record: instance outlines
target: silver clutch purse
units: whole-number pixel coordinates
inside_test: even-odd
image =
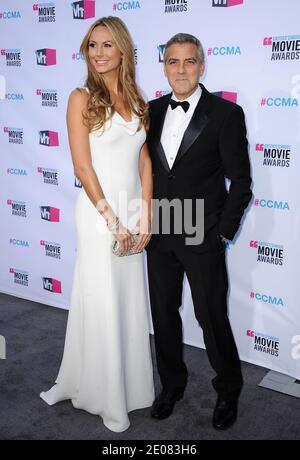
[[[134,244],[129,251],[125,252],[121,252],[121,247],[120,242],[116,239],[114,237],[114,239],[111,246],[112,253],[117,256],[120,257],[132,255],[142,252],[143,251],[137,251],[135,247],[135,244],[138,238],[138,234],[133,234],[132,236],[134,240]]]

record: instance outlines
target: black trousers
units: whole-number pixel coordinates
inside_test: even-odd
[[[182,290],[184,273],[186,273],[190,285],[195,315],[203,331],[205,345],[210,363],[217,375],[212,381],[213,386],[220,397],[231,400],[239,396],[243,381],[241,371],[240,361],[227,314],[227,295],[228,285],[224,244],[219,240],[207,251],[200,253],[192,250],[183,244],[179,244],[176,238],[163,236],[164,242],[147,251],[147,258],[149,289],[153,322],[158,371],[164,389],[174,389],[186,387],[188,372],[183,359],[182,324],[179,309],[182,304]]]

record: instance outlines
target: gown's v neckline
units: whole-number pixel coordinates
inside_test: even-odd
[[[116,110],[115,109],[115,114],[117,114],[124,122],[125,123],[132,123],[133,121],[133,115],[131,111],[131,119],[129,121],[125,120],[125,118]]]

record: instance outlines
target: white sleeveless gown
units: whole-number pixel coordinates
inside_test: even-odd
[[[150,406],[154,399],[153,376],[149,338],[149,330],[143,260],[143,254],[120,257],[115,256],[111,251],[112,234],[107,230],[105,221],[99,214],[82,188],[77,199],[75,214],[77,233],[77,250],[70,307],[63,356],[56,383],[49,391],[40,393],[41,398],[51,406],[61,400],[70,399],[74,407],[101,416],[106,427],[113,431],[120,432],[126,430],[130,424],[127,412]],[[138,119],[134,116],[131,122],[127,122],[116,112],[110,122],[106,122],[104,130],[90,133],[90,146],[93,165],[107,199],[121,220],[132,231],[138,218],[134,203],[141,198],[141,188],[138,166],[140,149],[145,141],[145,129],[137,131]]]

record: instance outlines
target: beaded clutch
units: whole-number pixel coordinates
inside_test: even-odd
[[[135,247],[136,242],[138,238],[138,234],[134,234],[132,235],[134,242],[134,244],[129,251],[125,252],[121,252],[121,247],[120,242],[116,239],[113,240],[111,247],[112,253],[119,257],[127,256],[136,254],[141,252],[143,251],[137,251]]]

